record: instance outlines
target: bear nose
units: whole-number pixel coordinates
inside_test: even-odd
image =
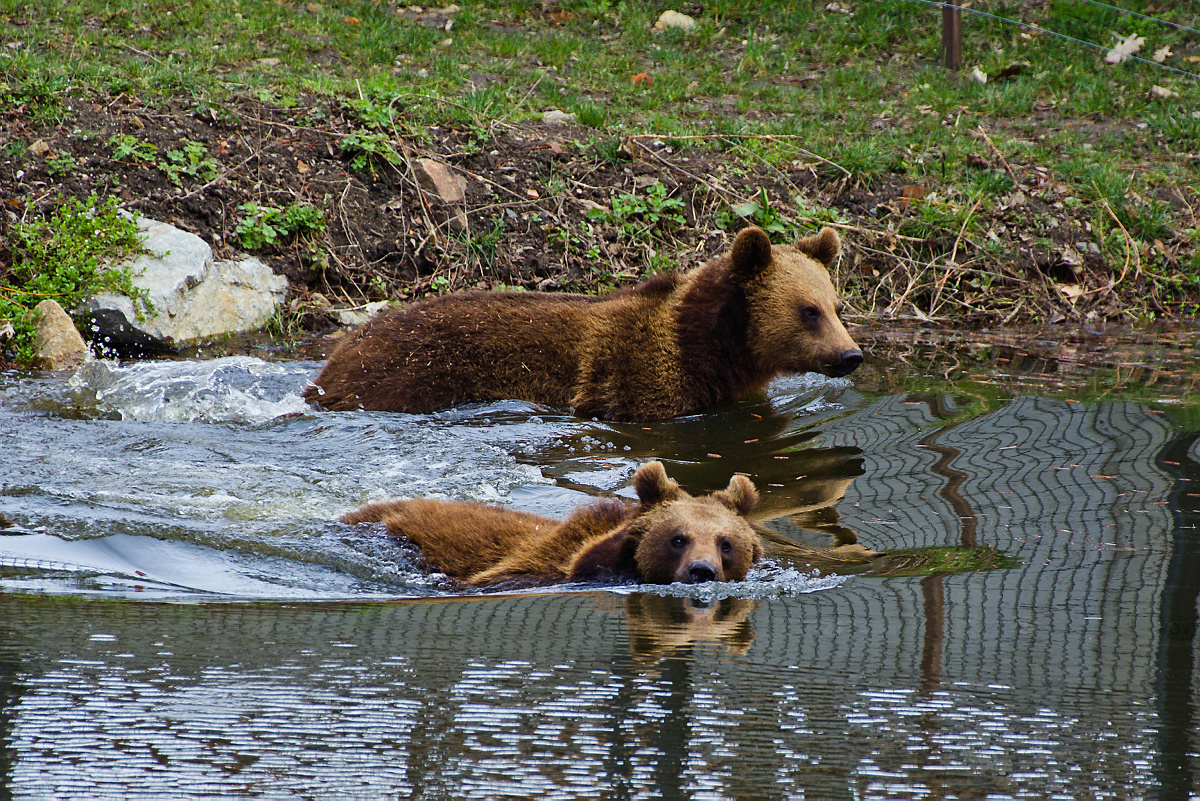
[[[715,567],[710,563],[706,561],[695,561],[689,568],[687,574],[689,583],[700,583],[715,580],[717,576]]]
[[[862,352],[858,349],[850,349],[843,352],[834,360],[827,365],[827,375],[834,377],[839,377],[847,375],[852,372],[861,365],[864,359]]]

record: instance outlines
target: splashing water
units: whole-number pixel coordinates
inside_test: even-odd
[[[198,593],[222,597],[334,599],[460,593],[463,589],[428,568],[413,547],[390,538],[382,529],[335,523],[342,514],[364,504],[394,497],[432,497],[506,504],[560,519],[602,492],[631,497],[628,478],[651,453],[631,451],[629,428],[591,421],[523,402],[472,404],[429,415],[317,412],[300,397],[321,365],[310,362],[272,363],[244,355],[205,361],[87,362],[69,378],[22,376],[0,388],[0,445],[10,464],[0,489],[0,514],[19,523],[0,537],[0,586],[9,589],[174,596]],[[668,589],[697,598],[737,596],[747,598],[814,591],[837,583],[764,566],[743,583]],[[813,392],[823,382],[801,376],[784,387],[784,401],[799,415],[831,414],[842,407]],[[681,442],[706,440],[708,422],[701,417],[667,428]],[[611,588],[588,585],[556,588],[567,591]]]
[[[279,364],[241,356],[198,362],[146,362],[123,366],[107,360],[88,361],[67,381],[79,406],[100,415],[114,415],[124,420],[147,422],[173,422],[244,423],[263,422],[287,415],[308,413],[312,410],[299,395],[313,371],[313,366],[305,363]]]

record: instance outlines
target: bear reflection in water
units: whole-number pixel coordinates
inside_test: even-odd
[[[635,593],[625,599],[625,608],[631,651],[636,662],[643,665],[652,665],[663,659],[686,654],[694,645],[708,643],[722,645],[738,655],[747,653],[755,637],[751,613],[758,607],[755,601],[732,597],[710,602],[689,598],[656,595],[648,593]]]
[[[746,518],[759,497],[751,481],[735,474],[724,490],[693,498],[668,477],[660,461],[645,463],[632,478],[639,502],[635,504],[606,498],[579,508],[563,522],[498,506],[422,499],[371,504],[343,517],[343,523],[383,522],[392,535],[405,538],[418,546],[427,562],[451,577],[476,586],[514,580],[529,582],[576,580],[608,576],[635,578],[655,584],[739,581],[762,555],[761,539]]]

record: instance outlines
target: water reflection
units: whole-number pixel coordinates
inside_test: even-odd
[[[20,696],[19,676],[27,667],[23,666],[15,654],[0,652],[0,797],[11,797],[11,793],[5,791],[13,786],[13,769],[19,757],[19,753],[11,736],[15,726],[16,709]],[[0,623],[0,642],[11,640],[7,627]]]
[[[1195,663],[1197,624],[1197,601],[1200,596],[1200,461],[1200,434],[1192,433],[1173,439],[1163,448],[1156,465],[1176,481],[1167,501],[1174,521],[1165,581],[1160,599],[1161,611],[1158,675],[1156,683],[1158,713],[1162,718],[1160,754],[1156,767],[1156,776],[1163,789],[1163,797],[1185,797],[1196,788],[1194,777],[1195,754],[1200,748],[1195,729]]]
[[[731,597],[708,603],[695,599],[641,593],[635,593],[627,597],[625,605],[632,654],[637,664],[652,665],[667,657],[690,657],[694,646],[699,643],[714,643],[722,645],[735,654],[745,655],[754,639],[754,627],[750,617],[757,606],[757,601]]]

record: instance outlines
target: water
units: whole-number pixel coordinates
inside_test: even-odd
[[[871,362],[850,381],[803,376],[775,382],[766,400],[731,405],[702,416],[659,424],[606,424],[519,402],[474,405],[434,415],[314,414],[298,398],[320,363],[241,356],[197,362],[91,363],[74,376],[0,374],[0,792],[0,797],[531,798],[907,798],[1186,797],[1197,788],[1195,604],[1200,593],[1200,419],[1194,399],[1198,336],[1179,332],[970,335],[894,329],[865,332]],[[377,528],[339,525],[339,514],[383,497],[422,495],[492,501],[557,517],[599,493],[626,494],[635,467],[653,457],[693,493],[723,487],[734,470],[750,474],[764,496],[759,511],[773,532],[769,558],[742,582],[697,587],[591,583],[549,588],[463,592]],[[874,564],[814,568],[810,550],[855,535],[862,546],[892,554]]]

